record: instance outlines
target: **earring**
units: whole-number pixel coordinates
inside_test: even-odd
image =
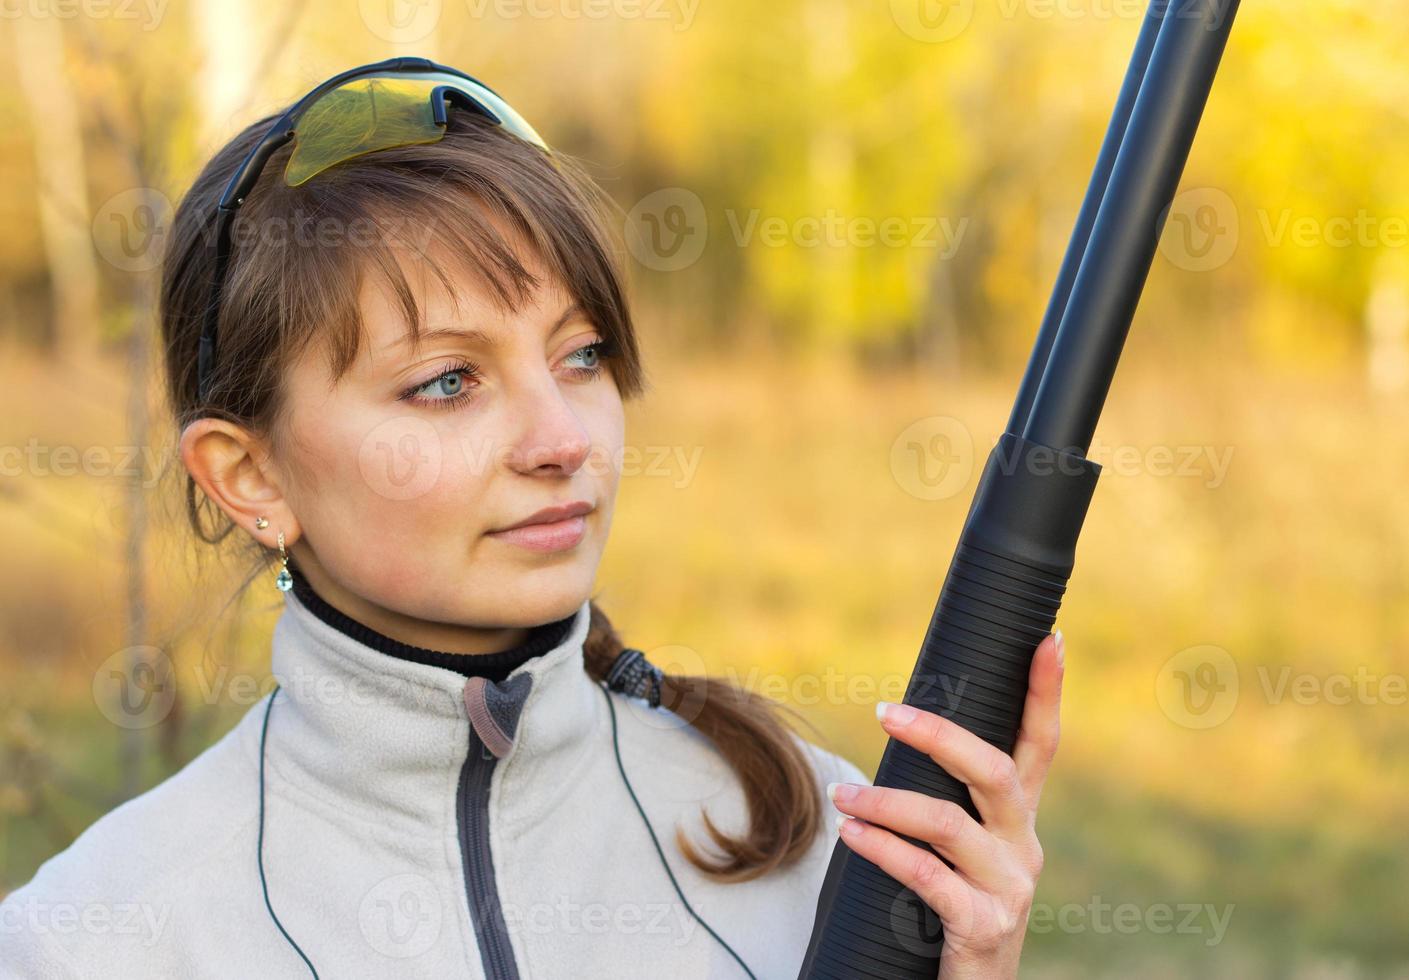
[[[266,516],[258,516],[254,524],[255,528],[262,530],[267,528],[270,524]]]
[[[277,541],[283,566],[276,577],[276,586],[280,591],[287,592],[293,588],[293,577],[288,567],[289,557],[285,547],[285,540],[284,533],[280,530]]]

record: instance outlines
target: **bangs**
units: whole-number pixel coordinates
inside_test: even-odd
[[[457,287],[467,280],[481,287],[501,312],[517,313],[549,277],[571,294],[564,269],[552,262],[553,249],[529,243],[521,215],[494,212],[496,220],[490,218],[491,206],[470,193],[450,195],[444,207],[428,208],[422,200],[406,211],[378,215],[379,239],[357,255],[356,286],[347,292],[355,301],[369,276],[386,285],[400,314],[413,350],[419,347],[426,320],[407,269],[430,272],[458,311],[460,297]],[[368,338],[359,303],[353,301],[338,319],[342,328],[332,330],[329,368],[334,380],[343,378]],[[546,277],[534,275],[527,260],[536,258],[548,273]],[[506,236],[506,226],[516,229]]]

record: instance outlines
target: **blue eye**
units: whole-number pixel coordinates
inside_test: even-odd
[[[584,364],[585,367],[594,367],[598,362],[598,357],[599,353],[595,345],[587,345],[574,352],[570,357],[585,356],[588,363]]]
[[[568,356],[568,360],[581,357],[586,361],[573,366],[574,370],[583,375],[595,375],[601,368],[603,359],[607,354],[605,341],[597,341],[578,349]]]
[[[436,379],[421,389],[420,393],[450,397],[459,394],[463,388],[463,380],[459,373],[448,373]]]
[[[408,401],[435,405],[441,407],[458,403],[468,397],[475,386],[472,380],[479,374],[477,365],[467,362],[446,365],[438,375],[423,383],[415,385],[402,392],[400,399]]]

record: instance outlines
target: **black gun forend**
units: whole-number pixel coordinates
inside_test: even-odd
[[[903,701],[947,717],[1010,753],[1020,724],[1033,650],[1051,630],[1073,567],[1076,543],[1100,472],[1099,464],[1006,433],[991,451]],[[836,978],[934,978],[943,940],[938,919],[911,891],[839,842],[830,862],[819,900],[819,913],[801,976]],[[909,789],[958,803],[978,818],[966,786],[914,748],[892,739],[886,749],[874,785]]]

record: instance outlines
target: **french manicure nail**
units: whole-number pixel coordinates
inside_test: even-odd
[[[835,802],[843,802],[852,799],[856,796],[858,788],[855,784],[833,782],[828,784],[827,789],[827,795]]]
[[[916,710],[911,706],[901,703],[895,703],[881,700],[877,705],[877,718],[894,726],[902,726],[911,722],[916,717]]]
[[[843,814],[838,816],[837,827],[839,834],[846,836],[854,836],[859,833],[862,829],[857,820]]]
[[[1061,630],[1059,628],[1054,634],[1055,641],[1057,662],[1058,666],[1064,666],[1064,638]]]

